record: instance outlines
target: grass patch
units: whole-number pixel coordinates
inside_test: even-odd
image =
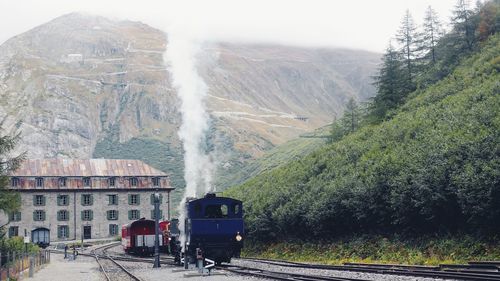
[[[442,263],[453,264],[462,264],[474,260],[500,260],[500,241],[498,237],[480,240],[470,236],[461,236],[441,238],[422,238],[406,240],[398,237],[388,238],[380,236],[373,236],[369,237],[360,237],[319,243],[284,242],[269,244],[246,243],[242,255],[246,257],[256,257],[274,259],[281,259],[302,262],[310,262],[328,264],[340,264],[349,262],[424,265],[437,265]]]

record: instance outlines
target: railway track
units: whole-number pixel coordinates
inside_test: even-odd
[[[255,268],[231,265],[225,265],[227,266],[217,267],[219,269],[231,272],[237,274],[269,279],[280,280],[286,280],[288,281],[293,280],[316,281],[370,281],[366,279],[351,278],[328,276],[312,275],[292,273],[288,272],[281,272],[266,270]]]
[[[144,263],[153,264],[154,260],[153,258],[148,258],[134,257],[122,255],[108,255],[115,260],[121,261],[132,262],[140,262]],[[172,258],[164,257],[159,259],[162,265],[176,265],[178,264],[174,263],[174,259]]]
[[[345,263],[344,265],[335,265],[313,264],[304,263],[281,260],[275,260],[252,258],[243,258],[239,259],[260,263],[282,267],[327,270],[346,271],[392,275],[435,278],[478,281],[500,281],[500,262],[495,261],[483,262],[471,262],[466,265],[450,265],[444,264],[437,266],[404,265],[388,264]],[[121,264],[117,261],[134,262],[153,263],[153,258],[132,257],[128,255],[120,253],[109,254],[107,250],[118,245],[114,243],[95,248],[89,255],[83,253],[79,255],[91,256],[95,258],[107,281],[115,280],[128,280],[139,281],[140,279],[129,271]],[[237,274],[246,275],[277,280],[301,280],[314,281],[318,280],[337,281],[362,281],[366,279],[313,275],[309,275],[286,272],[280,272],[267,270],[260,268],[232,265],[221,266],[216,268]],[[162,264],[175,265],[172,258],[164,257],[160,260]],[[121,273],[116,272],[117,267]],[[126,276],[127,279],[122,278]]]
[[[78,253],[78,255],[90,257],[94,257],[96,256],[101,259],[106,259],[109,257],[108,256],[117,261],[136,262],[153,263],[153,258],[137,257],[122,253],[115,253],[111,254],[107,252],[105,253],[107,254],[89,253]],[[160,258],[161,264],[176,265],[178,265],[174,263],[174,257],[170,257],[166,256],[168,257],[162,257]],[[51,253],[62,254],[64,254],[64,251],[60,250],[50,250]],[[69,256],[72,253],[68,252]]]
[[[271,265],[296,268],[302,268],[328,270],[348,271],[370,273],[375,273],[389,275],[411,276],[420,277],[451,279],[460,280],[483,281],[500,281],[500,262],[489,262],[485,263],[477,262],[472,262],[467,265],[449,265],[443,264],[439,266],[422,266],[400,265],[375,264],[355,263],[347,263],[343,265],[333,265],[311,264],[285,261],[283,260],[272,260],[247,258],[241,260],[247,260]]]
[[[126,261],[133,262],[138,262],[151,263],[151,265],[154,261],[154,258],[152,257],[149,258],[145,257],[132,256],[132,255],[124,253],[120,253],[116,252],[111,253],[107,252],[107,248],[106,250],[106,254],[116,260]],[[174,257],[172,257],[166,256],[168,257],[162,256],[164,257],[160,257],[160,260],[161,264],[176,265],[174,262]]]
[[[114,258],[108,254],[107,254],[106,250],[117,245],[117,243],[114,243],[98,247],[92,250],[90,255],[94,257],[96,260],[107,281],[118,280],[122,281],[127,280],[138,281],[142,281],[141,279],[132,273],[128,270],[120,263]],[[102,251],[102,254],[98,254],[98,251]],[[109,266],[104,266],[105,263]]]

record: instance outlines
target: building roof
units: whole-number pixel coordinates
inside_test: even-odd
[[[69,159],[55,158],[53,159],[32,159],[26,160],[22,163],[20,168],[13,173],[12,176],[39,177],[84,177],[101,176],[105,177],[116,176],[151,176],[166,177],[168,175],[150,166],[139,160],[109,159]]]

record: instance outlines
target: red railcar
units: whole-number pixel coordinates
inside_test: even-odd
[[[155,221],[142,218],[129,224],[122,226],[122,244],[124,251],[128,253],[132,253],[142,255],[150,255],[154,254],[155,232]],[[160,237],[159,241],[160,249],[164,249],[168,243],[164,243],[164,237],[163,233],[162,228],[168,228],[168,222],[160,222],[159,233]]]
[[[163,221],[159,222],[159,226],[162,236],[163,243],[162,244],[160,247],[160,251],[164,253],[170,253],[169,248],[169,247],[171,240],[170,225],[171,223],[170,222],[165,220],[166,221]]]

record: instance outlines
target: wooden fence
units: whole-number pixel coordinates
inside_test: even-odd
[[[46,250],[42,250],[35,254],[24,253],[14,252],[0,252],[0,281],[4,281],[19,280],[23,277],[25,278],[33,276],[33,273],[39,270],[41,266],[50,262],[50,252]]]

